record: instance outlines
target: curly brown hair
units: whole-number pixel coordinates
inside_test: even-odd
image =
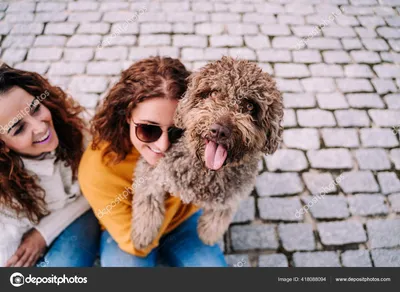
[[[117,84],[111,89],[92,121],[91,128],[93,136],[92,150],[100,149],[100,144],[104,142],[108,143],[103,154],[103,159],[110,154],[113,156],[112,161],[115,164],[123,160],[132,150],[133,145],[130,139],[128,122],[131,118],[132,111],[137,104],[147,99],[156,97],[180,99],[186,90],[188,79],[190,73],[179,60],[168,57],[151,57],[137,62],[132,65],[122,73],[121,77]]]
[[[71,167],[74,181],[77,177],[77,172],[80,160],[84,151],[84,141],[83,132],[85,128],[85,122],[78,116],[84,109],[71,98],[59,87],[53,86],[44,78],[38,74],[33,72],[29,72],[13,68],[3,63],[0,67],[0,96],[6,93],[15,87],[19,87],[31,95],[37,97],[44,93],[48,94],[47,98],[43,99],[41,103],[48,108],[51,113],[54,126],[59,139],[59,145],[56,150],[56,161],[60,160],[65,162],[65,166]],[[16,211],[18,216],[22,215],[27,217],[30,221],[36,223],[44,216],[49,214],[44,200],[45,192],[37,183],[37,177],[29,174],[24,168],[23,162],[20,155],[13,151],[7,152],[5,142],[0,139],[0,203]]]

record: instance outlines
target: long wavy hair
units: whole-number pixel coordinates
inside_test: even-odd
[[[0,96],[6,93],[14,87],[18,87],[24,90],[34,97],[38,97],[45,92],[49,95],[40,102],[48,108],[51,113],[54,126],[59,139],[59,145],[56,150],[56,161],[62,160],[67,167],[71,167],[73,175],[73,180],[77,179],[77,172],[80,160],[83,154],[84,148],[83,131],[85,127],[85,122],[78,116],[84,109],[79,105],[59,87],[53,86],[44,78],[37,73],[24,71],[15,69],[3,63],[0,67]],[[18,216],[25,216],[32,222],[37,223],[44,216],[49,214],[44,200],[45,192],[37,182],[37,177],[29,174],[24,167],[23,162],[19,154],[11,150],[7,153],[5,142],[0,139],[0,204],[15,210]]]
[[[103,155],[103,159],[107,156],[111,155],[110,159],[107,163],[111,162],[115,164],[125,159],[128,154],[132,152],[133,145],[130,139],[128,120],[131,120],[131,115],[132,111],[137,104],[147,99],[156,97],[167,98],[180,99],[186,90],[188,79],[190,73],[179,60],[168,57],[152,57],[136,62],[127,69],[123,71],[120,80],[112,88],[92,120],[91,126],[91,130],[93,137],[92,150],[100,149],[100,144],[107,143]]]

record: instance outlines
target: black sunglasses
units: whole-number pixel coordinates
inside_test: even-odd
[[[136,127],[135,133],[137,138],[141,141],[147,143],[149,143],[157,141],[162,135],[163,131],[160,126],[148,124],[133,123]],[[170,127],[169,129],[168,127],[168,136],[169,140],[171,143],[175,143],[180,137],[182,137],[184,130],[179,128],[174,127]]]

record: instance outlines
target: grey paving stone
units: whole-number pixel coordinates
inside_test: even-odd
[[[370,27],[374,28],[374,27],[386,25],[386,24],[383,18],[378,16],[359,16],[358,19],[363,27]]]
[[[138,43],[140,47],[146,47],[163,46],[167,46],[171,44],[171,38],[169,35],[163,34],[155,34],[151,35],[140,35],[138,39]],[[174,40],[174,44],[172,45],[178,45],[175,40],[177,38],[180,42],[181,40],[180,35],[174,35],[175,38]],[[179,43],[180,46],[184,43]]]
[[[303,25],[305,23],[304,18],[305,17],[298,17],[300,16],[282,14],[279,14],[277,15],[278,23],[285,24],[299,25]]]
[[[269,155],[265,158],[267,166],[269,171],[274,171],[278,170],[287,171],[300,171],[305,169],[309,166],[305,156],[303,152],[299,150],[287,149],[278,149],[273,155]]]
[[[368,112],[372,119],[375,124],[382,127],[386,127],[397,126],[399,125],[400,117],[400,111],[396,110],[372,110],[372,109],[368,111]]]
[[[349,207],[350,211],[353,215],[368,216],[383,214],[387,214],[389,210],[385,202],[384,196],[380,195],[366,194],[359,194],[348,197]]]
[[[350,215],[347,205],[346,199],[342,196],[325,195],[325,193],[333,189],[332,184],[334,187],[335,183],[332,182],[328,185],[322,187],[320,193],[312,197],[310,196],[303,196],[302,199],[305,205],[303,208],[309,212],[311,212],[313,218],[318,219],[341,219],[349,217]]]
[[[225,260],[226,260],[229,267],[236,267],[240,268],[241,267],[251,267],[249,257],[247,254],[236,254],[234,255],[225,255]]]
[[[261,35],[249,36],[245,35],[247,36],[244,36],[245,45],[250,48],[257,50],[268,48],[272,47],[271,46],[270,42],[268,37]]]
[[[369,78],[374,77],[374,74],[368,65],[360,64],[362,65],[356,64],[349,64],[351,65],[346,65],[344,69],[345,69],[345,75],[348,77],[352,77]]]
[[[284,115],[282,125],[284,128],[293,127],[297,126],[297,122],[296,117],[294,110],[290,109],[284,109]]]
[[[392,80],[388,79],[371,79],[371,81],[376,90],[378,94],[384,94],[390,92],[398,92],[397,88],[395,84]]]
[[[124,47],[111,47],[109,48],[103,48],[99,50],[96,51],[95,58],[97,60],[110,60],[108,61],[115,60],[126,60],[128,55],[128,48]]]
[[[266,62],[290,62],[291,60],[291,56],[290,51],[286,50],[279,50],[271,49],[269,50],[258,50],[256,51],[259,61]]]
[[[315,168],[324,169],[344,169],[353,167],[353,163],[351,155],[349,149],[340,148],[335,149],[308,150],[307,155],[310,162],[311,167]]]
[[[307,44],[307,47],[311,49],[327,50],[334,49],[340,49],[343,47],[338,39],[330,38],[326,38],[316,37],[311,39],[310,39]]]
[[[268,24],[260,26],[260,29],[263,34],[267,36],[284,36],[291,35],[291,32],[288,26],[283,24]]]
[[[39,74],[44,75],[47,71],[50,65],[51,64],[40,62],[31,62],[27,61],[25,62],[19,63],[14,66],[16,68],[21,70],[37,72]]]
[[[312,94],[308,93],[303,93],[299,94],[295,93],[283,93],[282,95],[285,108],[311,108],[316,106],[316,102],[314,97]]]
[[[382,60],[386,62],[399,63],[400,61],[400,54],[393,51],[389,52],[382,52],[380,53]]]
[[[336,64],[345,63],[350,63],[351,61],[351,59],[349,55],[346,51],[324,51],[322,54],[324,59],[326,63]]]
[[[322,93],[316,94],[317,101],[320,108],[325,109],[331,110],[334,109],[341,109],[348,108],[349,106],[343,94],[336,92],[332,93]]]
[[[293,49],[297,47],[300,42],[301,45],[301,39],[297,37],[291,36],[282,36],[284,37],[276,36],[278,37],[274,37],[272,41],[272,46],[273,48],[282,49]]]
[[[388,42],[390,46],[392,49],[393,50],[397,52],[400,52],[400,41],[391,39],[389,40],[388,41]]]
[[[392,149],[390,152],[390,157],[394,164],[396,169],[400,169],[400,149]]]
[[[60,59],[62,54],[62,49],[60,48],[31,48],[28,53],[27,60],[36,61],[56,61]]]
[[[372,267],[371,258],[370,260],[369,252],[366,250],[347,250],[341,254],[342,263],[344,267]]]
[[[232,48],[228,49],[228,55],[232,57],[237,58],[249,60],[257,60],[256,55],[253,50],[246,48]]]
[[[92,35],[86,34],[88,35],[72,35],[67,42],[66,46],[69,47],[95,47],[100,44],[101,39],[101,35]]]
[[[360,135],[363,147],[387,147],[389,148],[394,147],[399,145],[399,143],[392,131],[393,130],[387,129],[380,129],[375,128],[371,129],[361,129],[360,131]]]
[[[292,198],[262,198],[258,199],[258,205],[261,218],[267,220],[274,220],[295,221],[301,221],[304,217],[300,215],[296,216],[296,212],[301,209],[302,206],[298,197]]]
[[[92,75],[119,75],[122,69],[122,64],[123,63],[119,62],[101,61],[99,62],[88,62],[86,70],[87,74]]]
[[[74,76],[71,81],[70,88],[76,92],[98,93],[103,93],[107,88],[108,82],[106,78],[101,76],[97,77],[81,76]]]
[[[344,48],[345,50],[349,50],[362,49],[362,44],[358,38],[345,38],[341,40]]]
[[[27,49],[19,49],[9,48],[4,51],[2,55],[2,60],[8,64],[13,64],[17,62],[22,62],[25,58],[27,54]]]
[[[399,78],[400,76],[400,68],[398,65],[392,64],[378,64],[380,65],[375,65],[373,68],[377,75],[381,78]]]
[[[276,83],[278,88],[281,92],[302,92],[304,91],[298,79],[291,79],[275,78]]]
[[[34,14],[29,12],[18,12],[14,13],[8,13],[6,14],[4,19],[6,22],[13,23],[19,23],[23,22],[27,23],[28,22],[32,22],[34,19]]]
[[[279,64],[275,64],[274,68],[275,72],[275,75],[279,77],[290,78],[298,78],[311,76],[310,75],[309,71],[306,65],[302,64],[291,64],[277,63]]]
[[[310,109],[308,110],[298,110],[297,112],[298,122],[300,126],[305,127],[314,127],[335,126],[336,124],[334,117],[332,113],[328,111],[317,109]]]
[[[65,50],[64,48],[63,58],[64,60],[69,61],[88,61],[92,59],[94,55],[94,50],[91,48],[66,48]]]
[[[283,248],[287,251],[309,251],[314,250],[316,246],[313,232],[313,228],[311,224],[303,223],[297,224],[279,224],[278,229],[279,236],[282,241]]]
[[[322,251],[320,252],[297,252],[293,254],[293,259],[295,267],[340,267],[340,263],[338,253],[331,251]]]
[[[362,42],[367,50],[374,51],[388,51],[389,49],[389,45],[384,41],[386,40],[380,39],[364,38],[363,37]]]
[[[293,51],[293,61],[299,63],[318,63],[322,61],[322,58],[320,53],[316,50],[302,50],[300,51]]]
[[[374,193],[379,192],[379,187],[373,175],[370,171],[351,171],[349,172],[344,172],[343,175],[344,179],[339,182],[340,187],[343,189],[344,193],[359,193],[363,192]]]
[[[302,174],[302,177],[309,191],[314,195],[320,194],[323,190],[324,191],[328,193],[336,192],[337,190],[336,185],[335,185],[333,176],[329,173],[328,173],[307,172]]]
[[[50,75],[75,75],[84,73],[85,69],[85,65],[84,63],[76,62],[53,62],[50,67],[50,69],[48,73]]]
[[[301,82],[303,86],[307,92],[323,92],[321,93],[331,92],[335,91],[336,87],[334,83],[333,79],[329,78],[315,77],[311,77],[313,78],[307,78],[301,79]]]
[[[1,45],[3,49],[6,48],[31,48],[35,38],[34,36],[26,36],[8,35],[2,40],[2,44]]]
[[[388,200],[389,200],[391,207],[391,209],[395,212],[400,213],[400,193],[395,193],[397,194],[392,194],[388,196]]]
[[[380,63],[381,61],[381,59],[378,53],[377,52],[373,52],[362,50],[358,50],[360,51],[351,51],[350,54],[356,63],[361,64],[359,63],[373,64]]]
[[[303,186],[300,178],[297,173],[271,173],[265,172],[257,177],[256,181],[256,185],[255,187],[259,196],[264,196],[287,195],[299,193],[303,190]]]
[[[375,267],[400,267],[400,250],[377,249],[376,249],[371,251],[371,254],[374,264]]]
[[[383,149],[376,148],[373,148],[369,149],[359,149],[355,151],[355,156],[359,166],[361,170],[383,170],[390,169],[390,162],[386,153]]]
[[[356,108],[383,108],[384,104],[379,95],[371,93],[360,93],[356,94],[347,94],[346,96],[349,103],[351,107]]]
[[[328,129],[322,129],[321,131],[325,146],[330,147],[341,147],[352,148],[359,147],[359,141],[357,131],[354,129],[350,129],[338,128],[332,129],[326,128]]]
[[[311,129],[295,129],[285,130],[283,133],[283,139],[284,143],[287,147],[305,150],[316,149],[320,149],[320,141],[318,131],[315,129],[309,128]],[[400,160],[399,165],[400,167]]]
[[[248,198],[242,201],[239,208],[234,217],[232,222],[234,223],[238,223],[250,221],[254,220],[255,216],[255,198],[253,197],[248,197]]]
[[[356,27],[355,29],[360,38],[373,38],[377,37],[377,34],[374,28],[370,27]]]
[[[317,227],[322,244],[327,245],[342,245],[354,243],[362,243],[367,241],[367,237],[363,227],[362,223],[355,221],[344,221],[340,222],[334,222],[318,223]]]
[[[352,37],[356,37],[356,34],[353,28],[349,27],[337,26],[329,26],[323,29],[324,36],[325,35],[327,37],[339,38]]]
[[[258,266],[261,267],[288,267],[288,261],[285,255],[283,254],[272,254],[270,255],[260,255],[259,257]]]
[[[313,64],[309,66],[311,73],[312,76],[321,77],[343,77],[344,75],[342,67],[338,65],[326,64]]]
[[[270,15],[261,13],[244,13],[243,16],[243,22],[246,23],[269,24],[268,23],[272,24],[276,23],[276,19],[274,15]]]
[[[383,194],[387,194],[391,193],[400,192],[400,181],[395,172],[379,172],[377,176],[379,183],[381,187],[382,191]]]
[[[397,29],[396,28],[388,27],[383,26],[376,29],[377,33],[381,36],[386,39],[396,38],[400,38],[400,31]]]
[[[320,29],[316,29],[315,26],[307,25],[296,26],[292,25],[291,28],[291,29],[293,32],[293,34],[299,37],[306,38],[310,36],[321,36],[322,34]]]
[[[243,45],[243,37],[241,36],[233,36],[225,34],[226,35],[215,36],[211,36],[209,42],[210,40],[210,46],[213,47],[239,47]],[[202,42],[202,47],[205,47],[207,39],[205,37]]]
[[[41,36],[37,36],[33,45],[35,47],[63,47],[65,44],[67,40],[68,39],[64,36],[55,36],[39,35]]]
[[[340,90],[343,92],[347,93],[352,92],[372,92],[373,88],[370,82],[366,79],[361,79],[348,78],[344,79],[337,79],[336,81]]]
[[[232,245],[233,250],[238,251],[244,250],[261,249],[270,249],[274,250],[278,248],[279,244],[278,242],[274,225],[266,224],[261,225],[248,225],[232,226],[230,229],[231,233]]]
[[[336,110],[335,112],[335,116],[339,126],[344,127],[359,127],[368,126],[370,125],[370,121],[366,111],[360,110],[356,110],[350,109],[352,110]]]
[[[369,244],[372,249],[378,248],[385,248],[396,247],[400,245],[400,219],[371,219],[373,220],[368,220],[366,225],[369,239]]]
[[[244,23],[232,23],[226,25],[227,30],[229,35],[257,35],[258,31],[258,27],[256,24]],[[261,31],[263,31],[262,28]]]

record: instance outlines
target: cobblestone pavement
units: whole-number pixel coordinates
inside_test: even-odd
[[[282,148],[260,163],[260,174],[252,197],[244,202],[222,244],[231,266],[395,266],[400,267],[400,151],[399,147],[400,111],[400,0],[320,0],[176,1],[126,2],[108,1],[0,2],[0,53],[3,60],[15,67],[39,72],[68,91],[92,113],[107,90],[117,79],[120,72],[138,59],[157,54],[180,58],[192,71],[226,54],[246,58],[256,62],[275,77],[283,94],[285,106],[284,134]]]

